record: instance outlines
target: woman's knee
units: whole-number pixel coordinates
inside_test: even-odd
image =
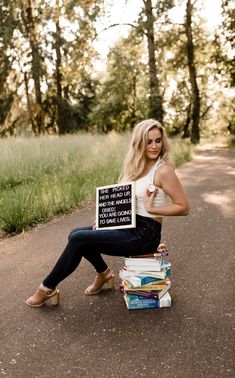
[[[68,237],[68,242],[71,242],[69,243],[76,241],[78,237],[77,234],[77,230],[75,229],[73,229],[70,233]]]
[[[74,231],[70,233],[68,242],[71,244],[76,244],[76,246],[81,246],[84,244],[85,244],[89,243],[90,239],[89,235],[90,236],[88,231],[83,229],[75,229]]]
[[[76,228],[72,229],[68,236],[68,241],[72,238],[76,237],[77,232],[83,229],[81,228]]]
[[[77,233],[81,231],[91,230],[93,228],[90,226],[86,227],[80,227],[72,229],[68,236],[68,242],[71,238],[75,238],[77,237]]]
[[[76,229],[72,229],[69,234],[68,237],[68,241],[70,241],[72,235],[75,230]]]

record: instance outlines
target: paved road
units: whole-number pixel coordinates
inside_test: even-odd
[[[32,293],[54,262],[65,243],[69,230],[76,225],[90,224],[94,217],[94,207],[80,210],[70,215],[64,216],[24,234],[0,242],[0,376],[21,378],[26,377],[54,377],[58,378],[73,377],[108,377],[152,377],[207,378],[234,377],[233,363],[234,353],[234,323],[232,315],[234,300],[234,230],[235,197],[234,192],[235,152],[224,149],[212,149],[199,152],[196,158],[179,169],[179,173],[191,202],[191,214],[187,217],[168,217],[164,225],[163,238],[167,243],[173,267],[173,285],[172,289],[173,305],[171,309],[127,311],[121,294],[115,291],[105,291],[98,296],[88,297],[82,294],[93,278],[93,270],[84,260],[75,273],[60,285],[61,303],[59,307],[53,308],[47,305],[40,309],[31,309],[24,304],[24,300]],[[122,259],[110,257],[106,259],[116,272],[122,267]]]

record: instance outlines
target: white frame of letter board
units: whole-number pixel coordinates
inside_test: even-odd
[[[131,182],[123,183],[110,185],[106,186],[98,187],[96,189],[96,229],[99,230],[118,229],[131,228],[135,228],[136,226],[136,208],[135,189],[135,182],[133,181]],[[132,223],[129,225],[112,226],[98,227],[99,222],[98,221],[98,214],[99,204],[98,200],[99,196],[98,195],[98,191],[102,189],[107,189],[120,186],[125,186],[127,185],[131,185],[131,189],[132,193],[131,198],[131,209]]]

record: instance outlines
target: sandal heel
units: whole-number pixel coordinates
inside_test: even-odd
[[[58,305],[60,300],[59,294],[59,290],[57,290],[57,291],[51,298],[51,304],[54,306]]]
[[[26,300],[26,304],[31,307],[37,308],[42,306],[48,301],[54,306],[59,304],[59,290],[55,288],[56,289],[50,289],[43,287],[42,283],[39,288],[36,291],[33,296],[32,296]]]
[[[111,278],[107,280],[106,284],[108,289],[113,289],[114,287],[114,276],[112,277]]]
[[[99,273],[96,276],[94,281],[92,285],[91,285],[85,290],[85,294],[88,295],[92,295],[100,293],[101,290],[104,285],[110,289],[114,288],[114,275],[111,270],[110,268],[107,268],[105,272]]]

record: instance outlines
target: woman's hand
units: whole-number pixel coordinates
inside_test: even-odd
[[[155,186],[154,192],[151,187],[149,191],[147,187],[147,189],[144,194],[143,199],[143,201],[145,208],[147,212],[151,212],[151,210],[153,206],[153,202],[155,195],[156,197],[157,192],[157,188]],[[151,186],[153,186],[152,184]]]

